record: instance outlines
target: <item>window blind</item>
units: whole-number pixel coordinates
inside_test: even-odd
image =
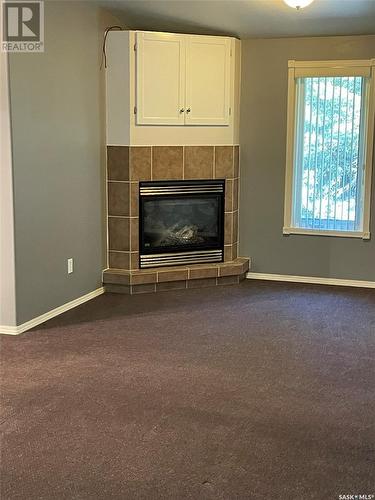
[[[363,96],[366,77],[360,76],[317,76],[297,78],[296,110],[295,167],[293,217],[295,227],[310,229],[341,231],[359,231],[362,225],[363,179],[363,161],[361,157],[361,146],[363,122]]]

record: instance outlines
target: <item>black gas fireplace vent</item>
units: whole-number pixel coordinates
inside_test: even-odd
[[[192,180],[188,181],[166,181],[140,182],[140,268],[200,263],[215,262],[223,261],[224,239],[224,202],[225,180]]]

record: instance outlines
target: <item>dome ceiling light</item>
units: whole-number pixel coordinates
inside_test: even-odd
[[[306,7],[312,3],[314,1],[312,0],[284,0],[285,3],[289,6],[298,10],[299,10],[302,8]]]

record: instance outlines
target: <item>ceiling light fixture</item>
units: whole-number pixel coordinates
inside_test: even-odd
[[[312,3],[314,1],[312,0],[284,0],[285,3],[289,6],[298,10],[302,8],[306,7]]]

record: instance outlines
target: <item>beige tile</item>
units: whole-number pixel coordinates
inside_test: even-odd
[[[225,211],[233,211],[233,185],[234,187],[233,179],[228,180],[228,178],[225,183]]]
[[[242,272],[245,273],[249,270],[250,264],[250,259],[248,258],[240,257],[236,260],[242,265]]]
[[[224,223],[224,241],[225,245],[234,243],[233,242],[233,214],[231,213],[225,213]]]
[[[108,182],[108,215],[125,216],[129,215],[129,208],[130,204],[129,197],[129,182]]]
[[[142,147],[130,147],[130,181],[151,180],[151,147],[147,146],[147,147],[140,146]]]
[[[233,182],[233,211],[238,210],[239,192],[239,184],[238,179],[235,179]]]
[[[240,165],[239,146],[237,145],[238,146],[234,146],[234,177],[239,177],[240,173]]]
[[[216,286],[216,279],[218,278],[206,278],[202,279],[196,279],[187,281],[187,287],[190,288],[200,288],[207,287]]]
[[[115,269],[129,269],[129,263],[130,261],[129,256],[129,252],[111,252],[110,250],[109,255],[109,267]]]
[[[104,272],[103,275],[103,282],[106,284],[120,284],[129,285],[130,283],[130,278],[129,273],[122,273]]]
[[[131,287],[128,285],[120,285],[112,284],[108,284],[106,285],[105,286],[105,290],[107,293],[111,293],[130,294],[131,292]]]
[[[234,178],[233,153],[233,146],[215,146],[215,178]]]
[[[237,259],[238,255],[238,243],[234,243],[232,246],[232,260],[233,260]]]
[[[135,270],[139,269],[139,252],[131,252],[130,259],[131,270]]]
[[[232,245],[225,245],[224,248],[224,262],[231,261],[232,261]]]
[[[108,217],[108,222],[109,250],[129,251],[129,218],[112,217]]]
[[[130,186],[130,215],[133,216],[138,216],[139,214],[139,183],[137,182],[132,182]]]
[[[131,246],[130,250],[133,251],[138,251],[139,249],[139,219],[137,218],[132,218],[130,219],[131,241]]]
[[[219,275],[220,277],[225,276],[239,275],[243,272],[242,265],[241,263],[236,264],[232,264],[230,263],[219,268]]]
[[[184,280],[188,279],[188,269],[186,268],[182,268],[178,269],[169,269],[159,270],[158,273],[158,282],[177,281]]]
[[[129,146],[107,146],[107,166],[108,180],[120,180],[125,181],[129,180]]]
[[[218,275],[218,269],[217,265],[211,264],[213,265],[206,265],[188,266],[189,268],[189,278],[192,279],[208,278],[217,277]]]
[[[217,284],[220,285],[227,285],[238,284],[239,282],[239,276],[237,275],[235,276],[231,276],[219,277],[217,280]]]
[[[131,274],[131,276],[130,280],[132,285],[139,284],[143,284],[156,283],[157,279],[157,275],[156,271],[154,272],[146,272],[142,270]]]
[[[137,285],[132,285],[131,288],[131,293],[134,294],[148,293],[152,293],[156,291],[156,285],[154,284],[141,284]]]
[[[186,287],[186,281],[170,281],[172,282],[167,282],[157,283],[156,286],[156,291],[161,291],[176,290],[185,289]]]
[[[213,166],[214,150],[213,146],[186,146],[184,149],[184,179],[213,179]]]
[[[183,179],[183,150],[182,146],[156,146],[152,148],[152,180],[175,179]]]
[[[233,213],[233,233],[232,237],[233,243],[237,242],[238,240],[238,211],[237,211]]]

